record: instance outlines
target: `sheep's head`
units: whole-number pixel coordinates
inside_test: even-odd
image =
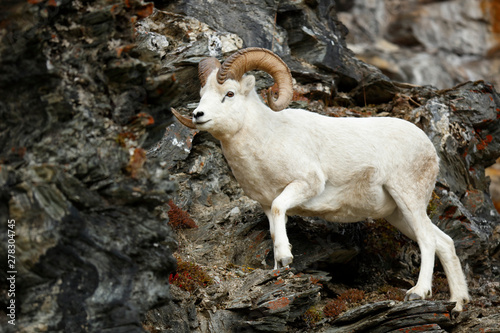
[[[198,107],[193,113],[193,120],[182,116],[172,108],[173,115],[183,124],[188,127],[211,131],[224,131],[224,127],[231,126],[242,118],[243,106],[249,94],[254,93],[255,80],[254,76],[243,76],[247,72],[253,70],[263,70],[272,76],[278,87],[278,96],[276,100],[269,92],[268,97],[268,104],[272,110],[279,111],[287,107],[293,95],[292,80],[289,68],[276,54],[268,50],[260,48],[246,48],[235,53],[231,56],[221,65],[217,59],[212,57],[204,59],[199,63],[199,78],[202,86],[200,103]]]

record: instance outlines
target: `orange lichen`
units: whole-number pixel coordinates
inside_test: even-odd
[[[132,123],[139,122],[144,126],[153,125],[154,123],[155,122],[153,117],[147,113],[143,112],[141,112],[132,118]]]
[[[167,203],[170,207],[168,214],[169,220],[168,224],[174,229],[183,229],[196,228],[198,227],[194,221],[187,212],[182,210],[171,200]]]
[[[292,301],[288,298],[286,297],[282,297],[275,300],[269,302],[267,306],[270,310],[276,310],[281,309],[287,306]]]
[[[456,206],[452,206],[448,208],[447,208],[439,218],[440,220],[445,219],[450,219],[454,218],[455,214],[457,210],[457,208]]]
[[[110,11],[110,12],[114,14],[116,11],[117,13],[117,8],[118,10],[120,6],[117,4],[115,4],[111,6]]]
[[[413,326],[409,328],[401,328],[395,331],[407,333],[414,332],[422,332],[433,331],[436,329],[441,328],[436,324],[422,324],[424,325],[414,326]]]
[[[117,56],[120,57],[122,53],[127,53],[133,49],[136,45],[134,44],[130,44],[120,47],[116,48]]]
[[[146,160],[146,152],[141,148],[136,148],[133,153],[126,168],[126,170],[130,175],[133,178],[137,178],[137,177],[143,166]]]
[[[477,139],[478,137],[479,142],[476,146],[478,150],[485,150],[489,143],[491,143],[493,140],[493,136],[491,135],[486,135],[484,141],[481,137],[480,134],[482,131],[478,129],[477,131],[476,129],[477,135]]]
[[[153,2],[149,2],[139,8],[136,13],[139,18],[144,18],[150,16],[153,12],[154,8],[154,4]]]
[[[319,279],[312,276],[310,278],[310,282],[313,284],[320,286],[322,286],[322,284],[318,282],[320,281]]]

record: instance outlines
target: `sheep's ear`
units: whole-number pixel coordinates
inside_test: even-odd
[[[242,78],[240,82],[241,86],[242,93],[245,95],[249,95],[247,94],[254,89],[255,85],[255,77],[252,75],[247,75]]]

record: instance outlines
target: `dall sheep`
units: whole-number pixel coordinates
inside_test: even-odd
[[[421,267],[416,285],[407,292],[405,300],[424,299],[430,297],[435,253],[439,257],[448,279],[452,301],[456,302],[455,312],[462,311],[463,306],[469,299],[465,277],[452,239],[431,222],[426,212],[438,172],[439,162],[435,148],[425,133],[412,123],[400,119],[385,117],[363,118],[333,118],[299,109],[286,109],[293,96],[292,78],[289,68],[279,57],[269,50],[258,48],[248,48],[236,52],[222,64],[215,58],[203,59],[199,65],[199,77],[202,85],[200,102],[190,119],[171,109],[181,123],[189,127],[208,131],[221,142],[223,153],[235,177],[247,195],[260,203],[268,218],[274,247],[275,268],[288,266],[293,258],[286,230],[287,215],[317,216],[332,222],[354,222],[370,218],[384,218],[404,234],[418,243],[421,253]],[[262,102],[255,90],[255,77],[243,74],[251,70],[262,70],[270,74],[279,88],[278,99],[268,96],[269,107]]]

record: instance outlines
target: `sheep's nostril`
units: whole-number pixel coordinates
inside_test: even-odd
[[[195,113],[193,114],[195,115],[193,115],[195,119],[203,116],[204,114],[204,112],[203,111],[199,111]]]

